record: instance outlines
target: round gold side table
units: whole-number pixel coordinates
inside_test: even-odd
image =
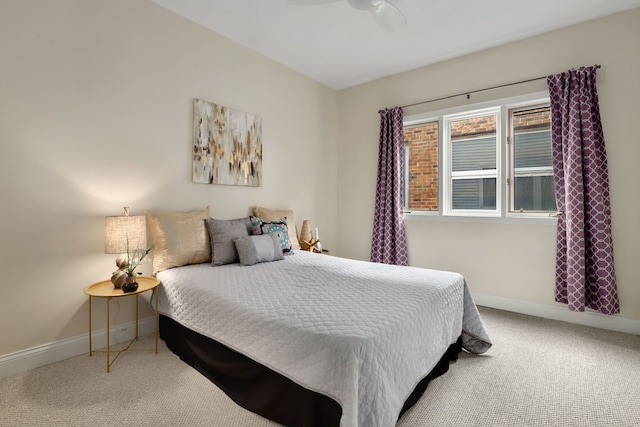
[[[136,280],[138,284],[138,289],[133,292],[125,293],[120,289],[116,289],[110,279],[92,284],[84,288],[83,292],[89,297],[89,354],[91,357],[93,352],[92,343],[92,298],[106,298],[106,346],[104,351],[106,352],[106,371],[110,372],[110,367],[121,353],[128,350],[133,343],[138,340],[138,296],[144,292],[155,290],[155,308],[154,312],[155,332],[155,345],[153,349],[147,348],[138,350],[154,350],[157,355],[158,341],[158,293],[156,289],[160,283],[158,279],[152,277],[142,276],[137,276]],[[110,302],[112,298],[128,297],[134,295],[136,300],[135,317],[136,321],[135,326],[135,336],[123,350],[113,350],[117,353],[113,360],[110,360]]]

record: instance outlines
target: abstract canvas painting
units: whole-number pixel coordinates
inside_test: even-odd
[[[200,183],[249,186],[260,187],[262,182],[262,120],[259,116],[202,100],[194,99],[193,155],[193,183]]]

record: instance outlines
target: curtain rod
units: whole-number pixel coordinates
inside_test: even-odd
[[[402,108],[406,108],[424,104],[439,101],[448,99],[464,95],[469,99],[471,94],[477,93],[490,90],[526,83],[539,80],[545,79],[549,76],[543,76],[524,80],[495,86],[461,93],[419,102],[406,105],[403,105]],[[601,64],[595,64],[596,69],[601,69]]]

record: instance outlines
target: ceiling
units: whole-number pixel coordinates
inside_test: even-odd
[[[640,0],[392,0],[406,15],[407,28],[398,32],[389,32],[378,26],[368,12],[354,9],[346,0],[311,6],[290,5],[287,0],[150,0],[166,8],[334,89],[339,90],[384,77],[539,34],[640,6]]]

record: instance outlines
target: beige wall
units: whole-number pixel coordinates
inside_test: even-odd
[[[640,177],[640,170],[637,166],[640,150],[635,124],[640,116],[640,96],[638,43],[640,39],[640,8],[631,11],[597,20],[387,78],[338,92],[338,127],[339,131],[338,168],[339,244],[341,255],[361,259],[369,259],[375,187],[379,119],[376,111],[380,109],[547,75],[583,65],[603,64],[597,78],[601,111],[609,159],[614,248],[622,316],[640,320],[640,286],[636,268],[640,251],[640,193],[637,188]],[[554,305],[555,224],[549,222],[538,224],[514,224],[410,219],[406,221],[410,263],[416,266],[459,271],[464,274],[473,292],[538,303]],[[468,100],[462,98],[405,109],[406,115],[525,93],[546,90],[546,82],[541,81],[474,95]]]
[[[76,336],[87,332],[87,301],[81,289],[94,282],[107,279],[115,268],[115,256],[103,254],[103,216],[121,214],[123,205],[131,207],[132,214],[142,214],[145,209],[189,210],[210,205],[212,217],[229,218],[247,215],[252,204],[295,209],[299,225],[305,217],[321,229],[325,248],[336,247],[336,92],[221,37],[150,2],[139,0],[4,0],[0,2],[0,226],[0,284],[0,356]],[[195,97],[263,116],[263,186],[259,188],[191,184],[192,102]],[[124,301],[112,305],[112,322],[130,322],[132,306]],[[103,328],[103,304],[96,304],[96,328]]]

